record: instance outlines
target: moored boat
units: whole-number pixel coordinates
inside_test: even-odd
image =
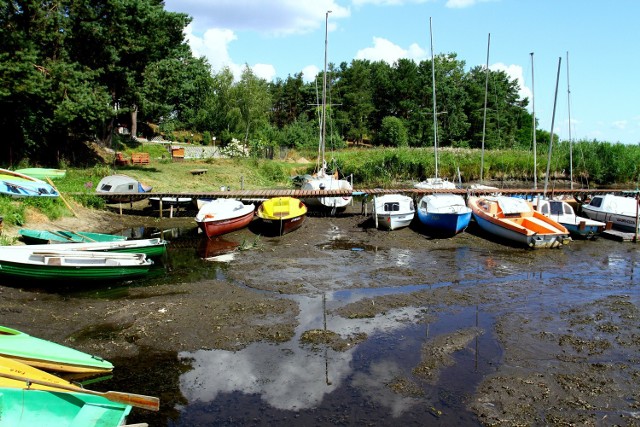
[[[567,201],[561,200],[550,200],[539,198],[534,198],[533,202],[537,211],[559,223],[568,229],[572,237],[583,239],[595,239],[606,229],[606,223],[594,220],[576,215],[574,209]]]
[[[166,254],[168,242],[160,238],[152,238],[148,239],[122,240],[107,242],[62,243],[58,244],[26,245],[27,246],[14,246],[12,247],[21,250],[42,251],[56,250],[67,251],[84,251],[107,252],[130,253],[140,253],[150,257],[160,257]]]
[[[14,172],[20,173],[37,179],[44,179],[48,178],[53,179],[57,179],[62,178],[66,176],[66,170],[62,169],[48,168],[42,168],[35,167],[29,168],[18,169]]]
[[[533,248],[552,248],[559,247],[570,242],[569,231],[563,226],[538,212],[534,211],[530,203],[523,199],[501,196],[486,196],[482,197],[470,196],[467,202],[472,211],[474,219],[483,230],[500,238],[504,239]]]
[[[14,246],[1,246],[0,251],[0,276],[31,280],[60,281],[116,281],[129,279],[147,274],[154,262],[140,253],[123,253],[58,250],[30,250],[26,247],[17,251]]]
[[[127,239],[125,236],[81,231],[59,230],[50,231],[46,230],[20,229],[18,233],[23,241],[28,244],[66,243],[106,242],[122,241]]]
[[[28,365],[50,371],[89,374],[109,373],[113,370],[113,364],[97,356],[91,355],[57,343],[34,337],[23,332],[4,326],[0,326],[0,356],[19,361]]]
[[[96,189],[96,194],[101,194],[112,195],[107,199],[111,202],[127,202],[141,200],[148,197],[148,193],[152,190],[152,187],[144,184],[129,176],[121,174],[116,174],[102,178],[99,182]]]
[[[6,169],[0,169],[0,194],[8,195],[15,198],[30,197],[59,197],[58,191],[51,185],[39,179]]]
[[[429,195],[423,196],[419,202],[417,212],[420,222],[428,228],[431,232],[444,235],[455,235],[465,230],[469,224],[472,215],[471,210],[466,204],[462,196],[454,194],[444,194],[438,193]]]
[[[633,197],[628,197],[611,194],[599,195],[593,197],[588,204],[582,205],[582,212],[588,217],[596,221],[611,222],[614,227],[626,232],[634,232],[640,229],[640,225],[638,222],[638,218],[640,207],[640,201]]]
[[[409,226],[415,215],[415,206],[412,198],[408,196],[400,194],[387,194],[379,197],[374,197],[373,204],[373,216],[377,228],[390,230],[394,230]]]
[[[234,199],[219,198],[203,204],[195,218],[198,227],[210,238],[228,233],[245,227],[249,225],[253,219],[255,210],[254,204],[245,204],[239,200]]]
[[[257,217],[261,220],[263,231],[267,234],[280,236],[297,229],[302,225],[306,217],[307,211],[307,207],[301,200],[291,197],[276,197],[264,201],[257,210]]]

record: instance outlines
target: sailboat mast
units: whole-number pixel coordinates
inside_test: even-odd
[[[534,63],[533,59],[534,55],[534,51],[530,53],[531,58],[532,78],[532,115],[533,143],[533,147],[534,169],[534,189],[537,189],[537,154],[536,131],[535,101],[534,78]]]
[[[430,42],[431,48],[432,70],[432,85],[433,107],[433,115],[434,137],[435,168],[435,178],[438,178],[438,149],[437,126],[437,115],[436,100],[435,77],[435,70],[434,51],[433,47],[432,24],[432,19],[430,16]]]
[[[489,32],[488,37],[487,53],[486,66],[485,89],[484,107],[483,124],[482,136],[481,159],[480,182],[483,183],[484,156],[485,144],[486,125],[487,107],[488,91],[489,69],[489,63],[490,41],[490,34]]]
[[[321,127],[322,131],[321,138],[321,164],[320,169],[324,174],[325,170],[325,152],[326,130],[326,104],[327,82],[327,61],[328,39],[328,16],[333,11],[327,10],[325,18],[325,38],[324,61],[323,83],[322,96],[322,100]]]
[[[550,138],[548,157],[545,180],[544,193],[545,198],[546,194],[548,185],[550,170],[553,137],[553,133],[555,117],[557,96],[561,65],[561,57],[559,57],[558,67],[557,74],[553,109],[551,125]]]
[[[570,164],[570,189],[574,189],[573,176],[573,155],[572,151],[573,147],[573,143],[571,133],[571,111],[570,95],[569,72],[569,53],[567,50],[566,54],[567,68],[567,92],[568,114],[569,140],[569,146],[570,152],[569,150]]]

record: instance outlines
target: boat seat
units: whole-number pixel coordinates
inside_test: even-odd
[[[50,265],[62,265],[62,258],[60,257],[45,257],[45,264]]]
[[[105,265],[110,266],[116,266],[120,265],[120,262],[118,260],[112,259],[106,259],[105,261]]]

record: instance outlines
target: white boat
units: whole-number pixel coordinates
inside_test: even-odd
[[[249,225],[253,219],[255,210],[255,206],[251,204],[246,205],[240,200],[229,198],[219,198],[202,204],[195,218],[199,228],[210,238],[231,232],[245,227]]]
[[[17,250],[29,250],[33,252],[42,251],[83,251],[106,252],[133,253],[142,253],[149,257],[157,257],[166,254],[167,241],[159,238],[151,238],[149,239],[142,239],[96,242],[65,243],[43,244],[16,246],[11,246]]]
[[[541,198],[534,198],[533,204],[537,211],[559,223],[568,229],[573,237],[584,239],[594,239],[602,233],[606,227],[606,223],[594,220],[576,215],[572,206],[567,202],[563,200],[549,200]]]
[[[467,202],[472,211],[474,217],[481,229],[500,238],[524,245],[534,249],[541,248],[552,248],[559,247],[570,242],[569,231],[562,225],[534,210],[530,203],[523,199],[504,196],[486,196],[482,197],[470,196]]]
[[[151,191],[152,187],[145,185],[133,178],[122,174],[116,174],[102,178],[98,184],[96,189],[96,193],[101,194],[118,194],[118,196],[113,196],[109,198],[110,201],[115,202],[126,202],[140,200],[148,196],[144,194]]]
[[[345,193],[337,196],[324,196],[320,197],[316,196],[303,198],[303,200],[309,209],[318,209],[329,210],[333,213],[340,211],[344,211],[348,205],[352,202],[352,184],[348,180],[340,179],[337,173],[328,173],[325,157],[326,135],[326,124],[327,114],[326,109],[327,87],[327,45],[328,13],[327,11],[325,26],[325,53],[322,94],[321,125],[317,170],[315,174],[305,180],[301,187],[301,190],[312,191],[321,193],[325,191],[342,191]]]
[[[405,227],[410,225],[415,215],[415,206],[412,198],[408,196],[400,194],[389,194],[378,197],[374,197],[373,204],[373,217],[377,228],[390,230],[394,230]]]
[[[640,201],[633,197],[618,196],[611,194],[593,196],[589,203],[582,206],[582,212],[591,219],[604,222],[611,222],[613,227],[617,228],[623,231],[634,232],[640,229],[638,223],[639,205]]]
[[[419,221],[431,230],[439,234],[452,235],[458,234],[466,229],[470,222],[471,216],[471,210],[466,204],[465,200],[461,195],[451,194],[438,194],[425,195],[419,202],[417,210]]]
[[[438,190],[455,189],[456,187],[454,183],[450,181],[435,177],[433,178],[428,178],[425,180],[414,184],[414,188],[419,189],[434,189]]]
[[[464,230],[468,226],[471,216],[471,211],[466,205],[464,197],[448,193],[435,193],[423,196],[418,205],[418,217],[422,223],[437,234],[455,235]],[[433,114],[435,169],[435,177],[429,178],[424,181],[414,184],[414,187],[419,189],[448,190],[457,188],[454,183],[438,177],[438,145],[437,122],[437,114]],[[435,60],[431,35],[432,94],[433,98],[433,111],[437,112],[435,84]],[[430,35],[432,34],[430,18]]]

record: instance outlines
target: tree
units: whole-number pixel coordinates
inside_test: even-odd
[[[387,116],[382,121],[382,126],[377,138],[380,143],[397,147],[404,147],[408,146],[408,138],[406,129],[401,119],[391,116]]]
[[[238,111],[242,120],[244,144],[247,144],[250,134],[268,123],[268,115],[271,105],[271,100],[266,81],[257,77],[248,65],[244,66],[240,82],[234,87],[235,101],[235,107]]]

